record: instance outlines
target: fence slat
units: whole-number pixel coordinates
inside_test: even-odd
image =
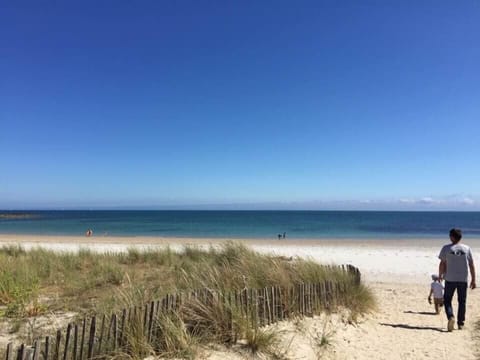
[[[310,312],[310,316],[313,316],[314,312],[313,295],[313,291],[312,284],[308,284],[309,302]]]
[[[265,326],[267,321],[266,320],[266,301],[264,288],[258,291],[260,291],[261,307],[260,324],[261,326]]]
[[[49,356],[50,346],[50,337],[48,336],[46,336],[45,343],[45,350],[44,359],[47,360],[48,360]]]
[[[152,334],[153,320],[155,308],[155,301],[152,301],[150,305],[150,310],[148,322],[147,333],[147,340],[150,344],[152,338]]]
[[[149,306],[147,303],[144,307],[144,312],[143,316],[142,329],[143,334],[146,334],[147,330],[147,325],[149,310]]]
[[[271,290],[272,302],[272,307],[273,321],[276,322],[278,321],[278,301],[279,301],[275,286],[272,286],[270,292]]]
[[[95,338],[96,324],[96,318],[94,315],[91,319],[90,329],[88,345],[87,359],[91,359],[93,357],[94,345]]]
[[[100,332],[99,336],[98,345],[97,354],[101,354],[101,351],[103,339],[104,329],[106,317],[106,315],[103,315],[101,323]]]
[[[272,318],[270,304],[270,300],[269,291],[268,287],[266,287],[262,289],[262,294],[263,292],[265,311],[264,309],[265,324],[268,325],[272,323]]]
[[[22,343],[17,351],[17,360],[24,360],[25,352],[25,345],[23,344]]]
[[[7,344],[6,356],[6,360],[13,360],[13,354],[12,356],[13,348],[13,343],[11,342]]]
[[[279,286],[275,286],[275,290],[277,302],[277,317],[279,321],[283,320],[283,303],[281,287]]]
[[[85,337],[86,327],[86,318],[83,318],[82,335],[81,334],[80,350],[79,359],[82,360],[83,360],[84,346]]]
[[[70,338],[71,332],[71,323],[69,323],[67,327],[67,329],[65,341],[64,352],[63,356],[63,360],[67,360],[68,350]]]
[[[39,340],[35,340],[34,345],[34,347],[33,360],[38,360],[41,351],[40,346],[41,348],[41,341]]]
[[[114,314],[112,316],[113,322],[112,320],[113,328],[113,350],[116,350],[117,348],[118,343],[117,332],[117,316],[118,315]]]
[[[58,360],[60,355],[60,344],[62,335],[61,330],[58,330],[57,332],[55,346],[54,355],[53,360]]]
[[[126,336],[125,335],[125,328],[127,316],[127,309],[123,309],[122,312],[122,314],[120,322],[120,328],[118,340],[119,344],[119,346],[123,346],[124,345]],[[130,321],[130,314],[129,312],[128,321],[129,323]]]
[[[252,326],[254,328],[256,327],[255,318],[255,306],[254,291],[253,289],[249,289],[248,291],[249,303],[249,314]]]
[[[33,358],[34,348],[32,347],[26,347],[25,355],[25,359],[28,360],[33,360]]]
[[[74,334],[73,343],[72,356],[72,360],[76,360],[77,356],[78,338],[78,326],[76,323],[74,326]]]

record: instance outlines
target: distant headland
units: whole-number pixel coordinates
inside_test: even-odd
[[[0,213],[0,219],[26,219],[39,218],[40,216],[39,214],[27,213]]]

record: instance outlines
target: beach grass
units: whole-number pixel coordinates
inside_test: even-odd
[[[27,251],[19,246],[5,246],[0,249],[0,318],[8,319],[11,323],[22,321],[27,322],[46,313],[73,312],[80,317],[95,313],[109,313],[133,306],[143,304],[168,294],[205,288],[220,292],[272,286],[287,287],[303,283],[317,283],[327,280],[345,284],[348,291],[338,305],[348,308],[353,318],[370,310],[373,305],[373,294],[362,284],[355,284],[352,277],[337,267],[321,265],[311,260],[260,254],[239,243],[229,242],[220,246],[205,248],[189,246],[175,252],[170,247],[144,250],[132,247],[125,252],[111,253],[100,253],[85,249],[75,252],[58,252],[37,248]],[[163,336],[162,343],[148,345],[134,326],[128,335],[131,339],[129,353],[139,357],[155,353],[164,356],[194,357],[195,343],[212,343],[232,344],[239,338],[246,339],[245,343],[253,353],[270,351],[275,340],[274,334],[243,324],[240,314],[227,313],[223,304],[204,304],[190,300],[177,313],[163,315],[155,320]],[[230,315],[236,319],[234,333],[229,327]]]

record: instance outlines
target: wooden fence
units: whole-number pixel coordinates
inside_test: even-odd
[[[206,289],[185,293],[167,295],[162,299],[142,306],[123,310],[119,313],[85,318],[78,323],[70,323],[63,331],[59,329],[54,337],[48,336],[44,339],[36,339],[32,345],[21,344],[17,346],[9,342],[6,351],[6,360],[80,360],[98,358],[116,351],[124,351],[129,346],[127,336],[133,325],[149,345],[160,337],[162,332],[155,322],[158,316],[176,311],[185,303],[193,300],[206,305],[218,304],[232,314],[234,310],[253,326],[263,326],[295,316],[311,316],[323,310],[335,307],[349,285],[345,282],[324,281],[316,284],[300,284],[286,288],[274,286],[261,289],[247,289],[224,293]],[[360,284],[360,272],[355,266],[347,265],[340,269],[353,278],[351,284]],[[229,324],[233,331],[233,318]]]

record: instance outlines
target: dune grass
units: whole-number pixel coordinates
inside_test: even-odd
[[[205,249],[197,247],[186,247],[177,252],[169,248],[142,250],[134,248],[118,253],[99,253],[84,249],[76,253],[68,252],[56,252],[38,248],[27,251],[18,246],[5,246],[0,249],[0,317],[18,320],[41,315],[46,312],[72,311],[81,316],[96,313],[109,313],[160,298],[167,294],[206,288],[219,292],[271,286],[287,287],[303,283],[317,283],[328,280],[346,284],[347,293],[339,305],[349,308],[355,320],[357,315],[370,310],[373,305],[373,296],[366,287],[354,283],[353,278],[337,267],[323,266],[311,260],[298,258],[294,259],[260,254],[240,244],[230,242],[222,246]],[[249,327],[242,322],[240,315],[213,301],[209,307],[193,300],[188,302],[176,313],[157,318],[154,322],[164,336],[159,343],[147,345],[141,336],[131,329],[128,354],[120,353],[116,357],[140,357],[152,354],[193,358],[195,343],[211,343],[234,344],[238,338],[246,339],[246,343],[253,353],[270,350],[276,337],[262,329]],[[230,315],[234,318],[235,328],[233,333],[229,327]]]
[[[134,284],[142,298],[137,301],[156,299],[168,293],[203,288],[218,290],[237,290],[245,288],[262,288],[268,286],[289,286],[300,283],[311,283],[326,280],[349,281],[344,273],[335,267],[324,267],[311,260],[295,259],[291,261],[279,257],[260,254],[242,245],[235,243],[228,243],[218,248],[212,247],[206,250],[194,247],[187,247],[177,252],[167,248],[155,250],[141,250],[133,248],[123,253],[98,253],[84,249],[76,253],[51,251],[39,248],[27,251],[18,246],[5,246],[0,249],[0,305],[7,306],[1,316],[16,317],[27,316],[36,304],[45,310],[65,310],[83,313],[118,310],[117,299],[122,290]],[[353,302],[359,295],[356,288],[356,296],[351,296],[352,306],[356,306]],[[362,299],[359,305],[365,304]]]

